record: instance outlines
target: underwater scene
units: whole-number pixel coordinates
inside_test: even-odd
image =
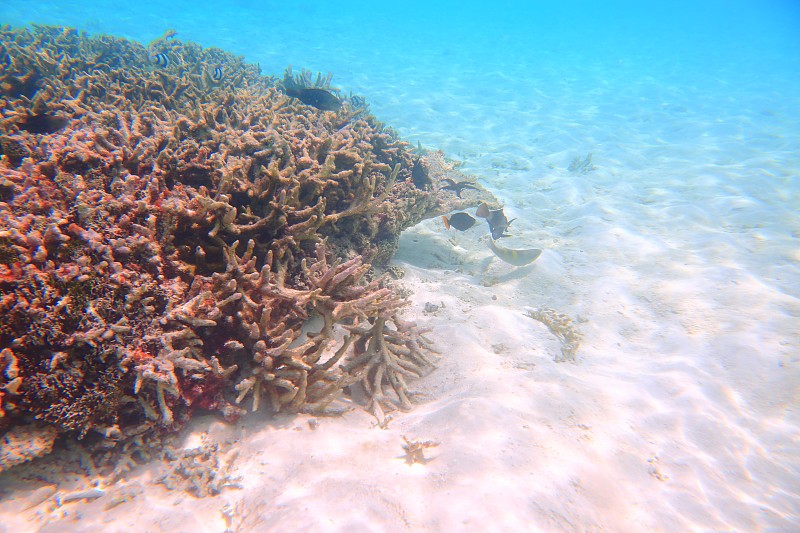
[[[99,2],[4,0],[0,6],[0,532],[514,531],[799,531],[800,516],[800,3],[793,0],[673,2],[547,0],[482,2],[252,1]]]

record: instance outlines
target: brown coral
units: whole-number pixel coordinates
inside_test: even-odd
[[[229,54],[181,42],[167,35],[147,47],[110,36],[89,37],[69,29],[36,26],[24,29],[0,28],[0,38],[11,60],[0,73],[0,429],[38,419],[61,431],[115,440],[181,424],[197,408],[216,410],[229,419],[240,415],[245,397],[258,409],[262,398],[276,411],[322,411],[344,388],[361,383],[375,404],[389,406],[382,388],[391,387],[401,407],[410,406],[405,377],[421,375],[429,366],[429,346],[417,328],[397,318],[403,302],[381,276],[370,281],[373,267],[386,267],[403,228],[471,202],[436,190],[418,190],[411,181],[412,155],[397,135],[370,115],[363,99],[351,97],[338,112],[324,112],[301,104],[279,92],[275,78],[261,76],[258,68]],[[167,67],[159,68],[150,58],[160,52],[172,58]],[[432,174],[439,182],[450,170],[440,164]],[[320,330],[304,334],[314,316],[321,321]],[[225,65],[222,80],[212,74],[215,65]]]

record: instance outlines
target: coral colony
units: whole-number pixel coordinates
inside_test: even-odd
[[[361,388],[369,408],[409,408],[408,380],[431,369],[431,347],[419,327],[398,317],[404,301],[379,273],[388,266],[402,230],[423,220],[478,203],[439,189],[445,173],[430,172],[434,187],[417,188],[411,175],[417,159],[393,131],[374,119],[361,97],[341,98],[341,107],[331,106],[330,78],[303,89],[311,74],[287,75],[290,87],[229,53],[178,41],[171,32],[147,46],[108,36],[90,37],[69,29],[37,26],[24,29],[0,27],[0,432],[16,443],[42,441],[38,449],[48,450],[57,434],[108,449],[137,436],[177,430],[198,409],[217,412],[230,421],[249,409],[269,408],[276,412],[324,412],[344,389]],[[416,163],[447,168],[429,156]],[[308,326],[318,316],[319,330]]]

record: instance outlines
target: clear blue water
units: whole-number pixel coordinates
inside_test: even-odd
[[[345,89],[367,95],[377,115],[404,132],[445,149],[459,148],[445,139],[475,128],[473,106],[493,108],[498,114],[522,112],[537,104],[525,100],[540,91],[556,99],[559,81],[572,80],[586,91],[604,87],[618,92],[647,78],[654,85],[717,93],[721,99],[740,98],[743,106],[755,105],[768,97],[797,111],[800,91],[800,2],[793,0],[673,1],[666,2],[614,1],[610,2],[558,1],[431,2],[416,0],[397,2],[349,1],[330,2],[258,1],[210,2],[181,0],[166,2],[104,2],[3,0],[0,10],[0,21],[17,25],[31,22],[69,25],[94,33],[108,33],[147,42],[173,27],[183,39],[236,52],[261,65],[265,72],[280,75],[287,65],[334,73],[334,82]],[[438,104],[454,97],[462,103],[461,110]],[[567,94],[559,105],[569,105],[574,95]]]

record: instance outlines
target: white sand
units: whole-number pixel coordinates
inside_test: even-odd
[[[514,235],[503,245],[546,249],[533,265],[517,269],[494,259],[486,246],[484,223],[458,236],[454,246],[438,220],[424,223],[405,232],[395,262],[407,272],[403,283],[414,291],[407,316],[430,328],[442,356],[437,370],[414,385],[421,391],[414,411],[394,414],[386,430],[374,426],[375,419],[357,407],[340,418],[322,418],[314,431],[303,416],[273,420],[257,413],[230,427],[206,418],[192,426],[222,442],[234,441],[240,454],[233,466],[244,487],[200,500],[152,484],[153,472],[144,467],[127,479],[144,490],[130,501],[104,512],[107,501],[73,502],[52,513],[46,504],[15,514],[19,500],[0,503],[0,531],[28,531],[52,520],[46,531],[224,531],[223,507],[233,506],[237,530],[382,531],[685,531],[689,530],[784,531],[800,530],[800,238],[798,170],[800,163],[797,84],[731,65],[714,72],[688,74],[665,59],[655,61],[646,50],[574,71],[560,70],[560,63],[582,64],[579,58],[555,55],[492,61],[484,56],[471,63],[421,51],[406,63],[377,48],[367,59],[351,50],[310,49],[304,52],[321,60],[309,67],[333,70],[339,83],[368,95],[375,112],[413,142],[445,149],[505,202]],[[560,344],[545,326],[523,315],[524,308],[546,306],[573,317],[584,335],[576,362],[555,363]],[[426,464],[405,464],[401,436],[439,441]],[[569,173],[569,162],[592,152],[595,170],[584,174]],[[424,312],[426,302],[441,306],[435,313]]]

